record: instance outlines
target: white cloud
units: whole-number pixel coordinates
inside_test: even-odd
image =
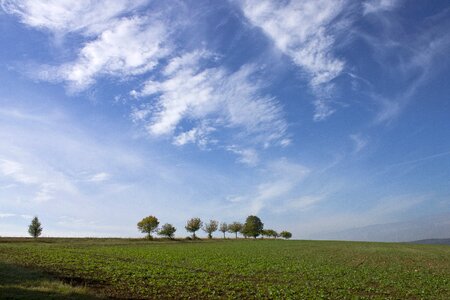
[[[368,140],[360,134],[351,134],[349,137],[352,141],[354,144],[354,153],[357,153],[364,149],[367,145],[368,144]]]
[[[126,77],[142,74],[152,69],[158,64],[158,60],[164,57],[170,52],[165,42],[167,35],[165,24],[154,16],[148,16],[129,15],[135,10],[149,1],[133,1],[129,0],[107,1],[23,1],[19,2],[3,0],[2,5],[4,11],[18,16],[23,23],[36,28],[48,30],[58,35],[62,35],[72,32],[77,32],[87,40],[79,51],[76,60],[57,66],[42,66],[36,71],[30,71],[39,79],[56,82],[62,81],[67,82],[70,88],[75,91],[82,90],[93,83],[98,76],[103,75]]]
[[[263,31],[274,43],[279,50],[290,57],[294,63],[302,68],[308,75],[310,79],[309,83],[317,98],[314,103],[316,107],[315,120],[323,120],[335,111],[329,107],[329,94],[332,89],[331,81],[342,73],[344,66],[344,61],[336,57],[333,53],[333,48],[335,41],[330,25],[334,24],[337,17],[344,8],[345,1],[330,1],[326,0],[314,1],[294,1],[284,2],[268,0],[262,1],[243,1],[241,5],[245,15],[254,26],[260,27]]]
[[[0,159],[0,177],[9,178],[15,182],[29,187],[33,187],[37,190],[33,199],[38,202],[44,202],[53,199],[55,194],[62,191],[70,193],[76,193],[77,191],[74,185],[61,173],[57,171],[39,166],[38,165],[26,164],[16,161],[8,159]]]
[[[251,214],[258,214],[262,210],[268,207],[272,207],[275,211],[279,211],[279,203],[285,203],[284,199],[291,199],[293,194],[300,183],[310,174],[310,170],[304,166],[287,160],[288,159],[279,159],[268,164],[263,171],[266,176],[262,178],[260,183],[256,184],[246,195],[234,195],[229,197],[229,201],[239,206],[241,210]]]
[[[6,213],[0,213],[0,218],[5,218],[12,217],[16,216],[16,214]]]
[[[108,173],[104,172],[100,172],[100,173],[95,174],[88,180],[91,182],[103,182],[109,180],[111,177],[112,176]]]
[[[144,105],[134,110],[131,117],[136,121],[144,121],[150,134],[155,136],[168,135],[176,135],[174,144],[181,144],[192,141],[200,136],[203,140],[207,134],[215,130],[199,130],[203,127],[185,128],[181,123],[185,121],[196,123],[201,123],[208,119],[211,127],[232,130],[240,130],[236,136],[249,139],[250,134],[252,142],[266,146],[279,143],[283,140],[286,133],[287,125],[283,118],[282,109],[274,98],[262,94],[263,84],[257,77],[258,69],[253,65],[245,65],[235,72],[229,72],[221,67],[202,67],[205,63],[211,59],[212,55],[203,51],[197,51],[172,59],[163,72],[167,76],[160,80],[148,80],[140,91],[135,93],[138,97],[152,96],[157,99],[155,105]]]
[[[325,199],[325,195],[305,195],[307,196],[303,196],[287,201],[287,203],[283,204],[279,211],[284,212],[295,210],[300,211],[304,211],[309,209],[312,208],[312,207]]]
[[[259,161],[259,157],[257,152],[255,149],[249,148],[242,149],[235,145],[234,145],[227,147],[227,150],[239,156],[238,161],[239,162],[250,166],[254,166],[258,164]]]
[[[379,12],[392,10],[396,8],[399,4],[401,0],[369,0],[363,3],[363,12],[364,14],[377,13]]]
[[[28,220],[33,218],[33,216],[24,214],[5,213],[0,213],[0,218],[7,218],[14,217],[18,217]]]
[[[41,1],[25,0],[20,1],[8,0],[1,0],[1,6],[5,12],[16,15],[20,18],[21,22],[29,26],[46,29],[56,33],[66,34],[66,33],[79,31],[85,34],[97,34],[107,29],[112,22],[117,18],[131,11],[144,4],[149,1],[135,0],[117,0],[113,1],[101,0],[45,0]]]
[[[12,160],[4,159],[0,159],[0,172],[4,177],[8,177],[12,179],[18,183],[29,184],[34,184],[38,183],[38,179],[35,177],[30,175],[24,170],[24,166],[20,163]]]
[[[85,44],[79,53],[77,60],[57,67],[46,67],[41,70],[38,76],[42,79],[53,81],[64,81],[68,82],[70,87],[76,90],[84,89],[95,81],[95,76],[104,75],[119,76],[124,77],[142,74],[152,69],[158,64],[158,60],[169,54],[169,50],[163,45],[167,34],[163,23],[156,21],[149,21],[143,18],[134,17],[132,18],[125,18],[118,20],[102,33],[94,40]]]
[[[181,146],[190,143],[194,143],[198,145],[202,149],[206,149],[208,144],[213,144],[217,141],[209,138],[209,133],[213,132],[216,130],[214,127],[207,125],[207,122],[201,122],[200,125],[188,131],[182,132],[178,135],[174,137],[173,144],[179,146]]]

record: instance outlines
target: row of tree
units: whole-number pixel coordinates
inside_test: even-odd
[[[207,223],[203,223],[200,218],[193,218],[187,221],[185,229],[193,234],[193,239],[196,239],[196,232],[201,229],[208,234],[208,238],[212,239],[212,234],[218,230],[223,233],[223,238],[226,238],[226,234],[227,232],[235,234],[236,239],[238,237],[238,233],[242,234],[245,238],[249,237],[253,237],[255,238],[259,236],[276,238],[281,237],[287,239],[291,238],[292,234],[286,230],[279,233],[271,229],[264,229],[264,225],[258,216],[248,216],[245,223],[235,222],[228,224],[224,222],[219,225],[219,221],[211,220]],[[159,228],[159,220],[154,216],[149,216],[142,219],[137,225],[138,229],[143,233],[146,233],[149,239],[152,239],[152,234],[156,232],[158,235],[167,237],[172,240],[177,229],[172,224],[166,223]],[[29,234],[33,237],[36,238],[40,236],[43,229],[38,218],[34,217],[28,229]]]
[[[210,240],[214,232],[219,231],[223,233],[223,238],[226,238],[226,234],[227,232],[235,234],[236,239],[238,237],[238,233],[242,234],[245,238],[249,237],[253,237],[255,238],[259,236],[276,238],[281,237],[287,239],[291,238],[292,234],[287,231],[278,232],[272,229],[264,229],[264,225],[259,217],[251,215],[247,217],[245,223],[235,222],[228,224],[224,222],[219,224],[219,222],[215,220],[210,220],[209,222],[203,223],[200,218],[192,218],[187,221],[185,228],[187,231],[192,233],[192,238],[197,239],[196,232],[201,229],[207,233]],[[149,239],[153,238],[152,234],[157,233],[158,235],[167,237],[173,239],[176,229],[172,224],[166,223],[159,229],[159,220],[154,216],[149,216],[142,219],[137,225],[138,229],[143,233],[146,233]]]

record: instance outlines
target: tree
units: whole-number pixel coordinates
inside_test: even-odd
[[[220,230],[223,234],[224,239],[226,238],[225,234],[228,230],[228,227],[227,223],[224,222],[220,224],[219,232]]]
[[[186,225],[185,228],[188,232],[192,232],[193,234],[193,239],[197,239],[196,238],[195,232],[199,230],[202,226],[203,223],[202,222],[200,218],[193,218],[189,220],[188,220]]]
[[[151,234],[156,231],[159,224],[159,223],[158,219],[154,216],[149,216],[144,218],[139,222],[137,224],[138,229],[143,233],[147,233],[149,239],[152,239],[152,235]]]
[[[280,234],[281,237],[285,239],[290,239],[292,237],[292,233],[291,233],[287,231],[282,231]]]
[[[208,238],[211,239],[212,239],[212,233],[216,231],[217,231],[218,227],[218,221],[212,220],[209,221],[211,222],[204,224],[203,229],[204,231],[208,233]]]
[[[228,231],[231,233],[235,233],[235,237],[237,238],[237,233],[241,231],[243,226],[242,223],[238,222],[234,222],[229,225],[228,226]]]
[[[158,233],[160,235],[168,237],[169,239],[173,239],[174,234],[176,231],[176,229],[172,224],[166,223],[161,228]]]
[[[263,229],[261,232],[261,236],[262,238],[267,237],[271,236],[270,235],[268,231],[268,230]]]
[[[278,237],[278,233],[274,230],[270,229],[265,229],[267,230],[264,230],[266,234],[267,237],[271,237],[276,238]]]
[[[244,235],[251,236],[255,238],[260,235],[263,229],[264,224],[262,222],[259,217],[251,215],[252,216],[248,216],[244,225],[243,231]]]
[[[30,235],[34,238],[36,238],[40,236],[42,232],[43,228],[42,229],[41,224],[37,216],[35,216],[32,220],[31,224],[29,226],[28,231]]]

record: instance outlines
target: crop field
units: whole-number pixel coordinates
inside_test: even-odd
[[[46,276],[47,287],[61,290],[61,298],[84,299],[102,298],[197,299],[310,299],[450,299],[450,246],[382,243],[264,240],[150,241],[134,239],[10,239],[2,238],[0,244],[0,298],[4,295],[13,296],[5,272],[14,272],[16,278],[22,274],[29,279],[29,272],[39,272],[39,278]],[[23,281],[18,280],[14,291],[27,290],[25,277]],[[58,298],[58,290],[52,291],[53,298]],[[57,280],[63,287],[51,282]],[[71,291],[71,287],[81,290]]]

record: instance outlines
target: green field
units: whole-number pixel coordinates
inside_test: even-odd
[[[220,298],[243,299],[255,298],[304,299],[312,298],[337,299],[450,299],[450,246],[380,243],[266,240],[152,241],[129,239],[10,239],[2,238],[0,242],[0,298],[55,298],[90,299],[100,297],[167,299],[188,298]]]

